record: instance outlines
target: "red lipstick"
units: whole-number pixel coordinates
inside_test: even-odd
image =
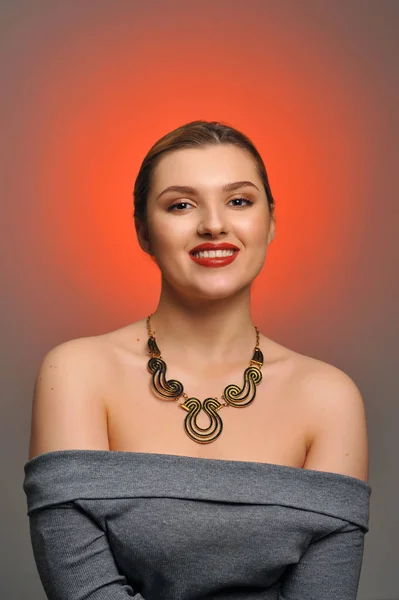
[[[202,266],[209,267],[220,267],[225,266],[229,264],[235,260],[239,251],[238,247],[232,244],[223,242],[224,243],[205,243],[195,246],[190,252],[190,256],[193,261]],[[199,252],[205,250],[224,250],[222,249],[233,250],[233,254],[228,256],[220,257],[209,257],[203,258],[197,257],[192,254],[195,252]]]

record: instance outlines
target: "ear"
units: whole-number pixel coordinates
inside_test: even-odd
[[[150,242],[148,234],[148,229],[146,223],[136,217],[134,219],[137,236],[139,244],[142,250],[148,254],[152,255]]]
[[[271,221],[271,222],[268,235],[268,244],[269,244],[274,240],[275,234],[275,222],[273,218]]]

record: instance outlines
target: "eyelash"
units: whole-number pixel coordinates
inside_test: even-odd
[[[252,205],[253,203],[252,201],[246,198],[242,197],[238,197],[230,200],[230,202],[238,200],[242,200],[248,203],[248,205]],[[171,205],[168,209],[169,212],[173,212],[175,208],[176,207],[181,205],[182,204],[188,204],[188,202],[180,202],[178,203],[173,204],[175,205]],[[241,206],[237,206],[237,208],[241,208],[242,204]],[[182,211],[176,211],[179,212],[184,212]]]

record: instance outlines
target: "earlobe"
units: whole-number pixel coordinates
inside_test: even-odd
[[[151,256],[153,256],[153,254],[152,249],[148,240],[142,240],[141,247],[143,250],[145,252]]]
[[[152,256],[152,252],[146,225],[141,222],[137,219],[135,222],[136,227],[136,231],[139,244],[142,250]]]
[[[273,241],[275,237],[276,230],[274,218],[271,225],[271,232],[270,230],[271,236],[271,241]]]

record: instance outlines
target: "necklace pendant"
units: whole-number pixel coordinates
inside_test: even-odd
[[[206,398],[202,403],[198,398],[193,397],[187,398],[184,403],[179,406],[188,412],[184,422],[184,428],[187,435],[196,442],[204,444],[215,441],[220,435],[223,429],[223,423],[221,418],[217,411],[224,406],[215,398]],[[204,410],[210,420],[209,427],[203,428],[197,423],[197,418],[201,410]]]
[[[242,388],[235,384],[228,385],[225,389],[223,395],[226,402],[233,407],[245,407],[252,403],[256,395],[256,386],[262,381],[262,374],[260,368],[252,364],[251,366],[247,367],[244,373],[244,384]]]
[[[152,356],[147,364],[148,369],[152,374],[152,384],[155,391],[163,398],[174,400],[183,394],[183,385],[177,380],[172,379],[168,380],[166,378],[166,371],[167,367],[165,362],[161,358]]]

